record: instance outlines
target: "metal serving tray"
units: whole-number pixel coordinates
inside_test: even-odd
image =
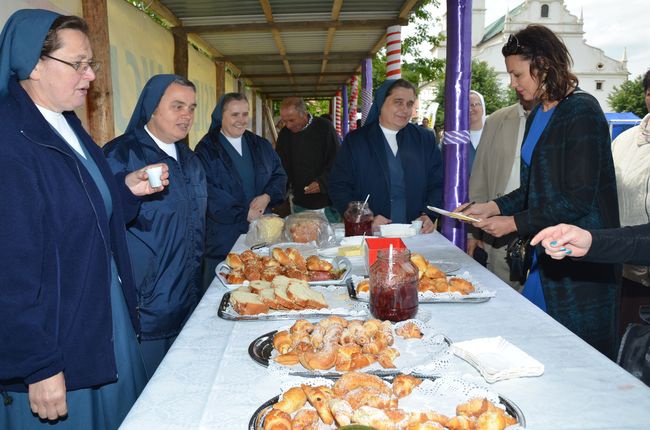
[[[278,395],[263,403],[253,414],[249,422],[248,430],[263,430],[264,419],[273,406],[279,401],[281,396]],[[519,406],[507,398],[500,395],[498,397],[500,402],[505,408],[506,412],[518,421],[517,426],[520,428],[526,428],[526,422],[525,417]],[[388,382],[392,381],[392,376],[381,377]],[[415,375],[420,378],[436,379],[438,377],[422,377]]]
[[[323,281],[310,281],[308,285],[322,285],[326,286],[331,285],[345,285],[346,280],[349,278],[352,267],[350,260],[344,257],[335,257],[334,259],[324,258],[322,259],[332,263],[335,270],[345,269],[344,270],[339,279]],[[220,273],[229,273],[232,269],[223,261],[218,264],[215,270],[215,274],[216,276],[224,287],[230,290],[236,289],[245,284],[229,284]]]
[[[472,304],[488,302],[492,297],[472,297],[471,295],[458,297],[454,296],[436,297],[424,297],[423,294],[419,293],[419,303],[474,303]],[[346,282],[348,293],[351,299],[367,303],[369,299],[358,296],[353,282],[351,278],[348,278]]]

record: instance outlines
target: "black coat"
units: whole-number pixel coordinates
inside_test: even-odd
[[[533,234],[546,227],[561,223],[569,223],[588,229],[611,228],[619,226],[618,206],[615,173],[611,152],[608,126],[602,110],[594,97],[578,89],[557,104],[549,123],[540,137],[533,153],[530,167],[521,161],[521,187],[507,195],[495,200],[503,215],[513,215],[520,236]],[[547,310],[551,316],[606,355],[613,357],[616,349],[620,267],[613,264],[594,264],[565,259],[560,261],[552,260],[538,246],[536,252]],[[537,111],[533,111],[527,122],[527,133]]]
[[[591,231],[592,237],[592,244],[588,253],[583,257],[583,261],[632,264],[635,265],[650,265],[650,224],[643,224],[641,225],[624,227],[619,229],[613,229],[595,230]]]

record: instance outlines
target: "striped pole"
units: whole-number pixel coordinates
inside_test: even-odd
[[[365,58],[362,64],[362,88],[361,92],[362,106],[362,119],[361,123],[364,125],[370,109],[372,102],[373,95],[372,94],[373,85],[372,66],[372,58]]]
[[[401,79],[401,26],[398,25],[387,27],[386,46],[386,79]]]
[[[351,94],[350,98],[349,121],[349,130],[356,130],[357,115],[358,107],[357,109],[358,99],[358,93],[359,81],[356,75],[351,77]]]
[[[336,91],[336,107],[335,122],[335,126],[337,134],[338,134],[340,138],[342,134],[341,131],[341,107],[342,103],[341,96],[341,90]]]
[[[341,129],[342,133],[340,136],[345,137],[349,131],[348,105],[348,87],[346,82],[342,88],[342,111],[341,115],[342,121]]]

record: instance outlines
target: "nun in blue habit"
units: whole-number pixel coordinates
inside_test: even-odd
[[[337,210],[343,214],[351,201],[363,201],[369,193],[368,203],[375,216],[372,229],[378,229],[379,225],[391,223],[409,223],[415,219],[423,220],[422,233],[433,232],[435,215],[427,209],[428,205],[440,207],[442,203],[443,179],[442,157],[436,141],[435,134],[410,122],[416,97],[415,86],[403,79],[385,81],[376,91],[375,98],[364,126],[347,134],[329,176],[329,194]]]
[[[247,232],[250,222],[269,212],[271,208],[283,202],[285,197],[287,177],[279,157],[270,143],[266,139],[246,130],[249,119],[249,104],[245,95],[238,93],[227,93],[219,101],[212,114],[212,122],[208,132],[197,145],[195,150],[202,162],[206,173],[208,186],[208,206],[203,285],[206,289],[214,277],[216,265],[225,258],[240,235]]]
[[[141,329],[140,341],[148,377],[152,376],[201,297],[201,265],[204,247],[205,218],[207,201],[206,180],[202,165],[194,152],[183,142],[193,124],[196,101],[195,87],[192,82],[178,75],[160,74],[149,79],[142,91],[125,133],[104,146],[104,152],[113,173],[118,177],[131,170],[140,169],[149,164],[164,163],[169,167],[169,184],[163,192],[141,198],[137,217],[127,224],[127,242],[132,261],[139,306]]]
[[[18,10],[9,18],[0,36],[0,221],[0,312],[4,319],[0,327],[0,391],[4,400],[0,408],[0,429],[117,429],[147,382],[136,334],[139,330],[135,290],[125,234],[125,221],[135,215],[139,197],[161,191],[168,183],[165,171],[161,187],[150,188],[145,171],[126,172],[116,180],[98,147],[84,129],[73,111],[84,103],[88,87],[98,66],[93,60],[86,23],[79,17],[59,15],[45,10]]]

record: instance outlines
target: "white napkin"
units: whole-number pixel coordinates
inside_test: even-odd
[[[488,383],[492,383],[501,380],[522,377],[539,376],[544,373],[544,365],[517,347],[501,337],[494,337],[490,338],[481,338],[452,344],[452,351],[459,357],[465,360],[479,371]]]
[[[382,237],[409,237],[414,236],[418,233],[413,225],[409,224],[405,224],[391,223],[391,224],[380,225],[380,232]]]

